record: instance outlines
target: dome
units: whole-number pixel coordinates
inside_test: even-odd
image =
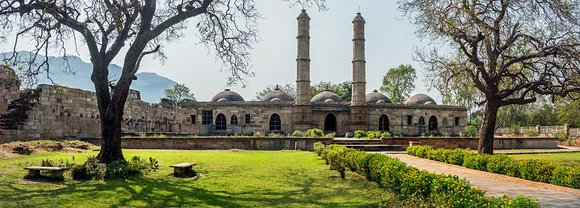
[[[230,89],[225,89],[225,90],[215,95],[211,100],[211,102],[217,102],[222,99],[226,99],[225,100],[226,101],[244,101],[243,97],[237,93],[233,91],[230,91]]]
[[[275,101],[272,99],[279,99],[276,101],[294,101],[294,98],[289,95],[286,93],[280,90],[279,89],[277,85],[276,88],[273,90],[267,93],[263,96],[261,100],[264,101]]]
[[[392,103],[389,98],[385,95],[379,92],[376,89],[372,92],[366,95],[366,101],[369,102],[378,103],[378,101],[382,101],[385,103]]]
[[[355,22],[362,22],[364,23],[365,21],[360,12],[354,17],[354,18],[352,22],[354,23]]]
[[[310,102],[326,102],[330,99],[332,101],[337,102],[341,102],[343,101],[341,97],[337,95],[337,94],[327,90],[322,92],[321,92],[316,95],[313,97],[312,98]]]
[[[225,98],[220,98],[220,99],[216,101],[218,102],[222,102],[229,101]]]
[[[283,101],[279,98],[274,98],[269,101],[275,102],[273,101]]]
[[[323,102],[327,103],[331,102],[335,102],[335,101],[331,99],[327,99]]]
[[[376,104],[386,104],[386,101],[384,100],[380,100],[376,101]]]
[[[436,103],[432,98],[427,95],[423,94],[416,94],[408,99],[405,103],[408,104],[431,104],[436,105]]]

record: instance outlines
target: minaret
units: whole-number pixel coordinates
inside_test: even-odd
[[[353,59],[352,64],[353,68],[352,87],[352,98],[350,108],[350,126],[351,130],[366,130],[370,129],[369,122],[369,111],[366,105],[366,79],[365,66],[366,62],[365,57],[365,42],[364,31],[365,21],[360,12],[359,12],[352,21],[353,25]]]
[[[353,68],[352,91],[352,97],[351,106],[364,106],[366,103],[366,76],[365,67],[366,63],[365,56],[365,42],[364,31],[365,21],[360,12],[359,12],[352,22],[354,31],[353,36],[353,59],[352,64]]]
[[[310,18],[304,9],[303,9],[297,19],[298,21],[297,50],[297,73],[296,84],[297,82],[296,91],[297,89],[296,95],[295,106],[293,109],[293,119],[294,123],[293,130],[298,130],[305,131],[311,128],[312,119],[311,118],[312,110],[310,104],[310,36],[309,32],[310,28]]]
[[[309,36],[310,25],[309,24],[310,18],[304,9],[303,9],[301,13],[297,18],[298,22],[297,49],[297,81],[296,79],[297,87],[297,92],[296,105],[309,105],[310,103],[310,50],[310,34]]]

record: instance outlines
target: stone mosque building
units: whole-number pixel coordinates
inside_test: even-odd
[[[359,12],[353,19],[352,101],[346,103],[335,93],[326,90],[310,98],[310,18],[304,9],[298,17],[296,99],[278,89],[269,92],[259,101],[246,101],[237,93],[227,89],[217,94],[208,102],[190,101],[180,108],[163,104],[151,104],[139,100],[139,92],[131,91],[132,95],[127,101],[123,123],[123,133],[170,133],[204,135],[250,135],[255,132],[291,134],[295,129],[303,131],[313,128],[323,129],[327,133],[334,132],[338,137],[355,130],[372,130],[387,131],[397,135],[423,135],[436,134],[453,136],[462,131],[466,125],[467,109],[462,106],[439,105],[431,98],[424,94],[418,94],[411,97],[403,104],[393,104],[387,96],[376,91],[366,94],[365,25],[365,21]],[[3,80],[0,85],[0,106],[9,109],[0,116],[0,142],[46,138],[71,137],[100,137],[98,108],[94,92],[51,85],[40,85],[26,98],[16,98],[14,91],[20,88]],[[35,99],[31,106],[21,104],[27,99]]]

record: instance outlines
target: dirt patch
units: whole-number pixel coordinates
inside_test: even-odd
[[[572,139],[571,145],[569,145],[568,141],[559,141],[558,144],[564,146],[580,147],[580,139]]]
[[[19,155],[6,151],[0,149],[0,158],[13,158],[18,156]]]
[[[94,145],[86,142],[75,140],[38,140],[40,141],[18,142],[13,142],[4,144],[0,144],[0,157],[13,157],[17,155],[25,155],[36,154],[44,152],[69,152],[90,151],[98,148]]]

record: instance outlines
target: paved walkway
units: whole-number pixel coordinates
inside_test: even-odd
[[[416,167],[422,170],[439,173],[456,175],[469,181],[472,186],[478,187],[486,191],[486,195],[491,196],[499,196],[506,194],[515,197],[519,194],[532,197],[538,199],[542,206],[549,205],[555,208],[580,208],[580,190],[562,187],[549,184],[535,182],[507,176],[469,169],[457,166],[430,160],[415,157],[404,154],[386,154],[389,156],[397,158],[411,166]]]

